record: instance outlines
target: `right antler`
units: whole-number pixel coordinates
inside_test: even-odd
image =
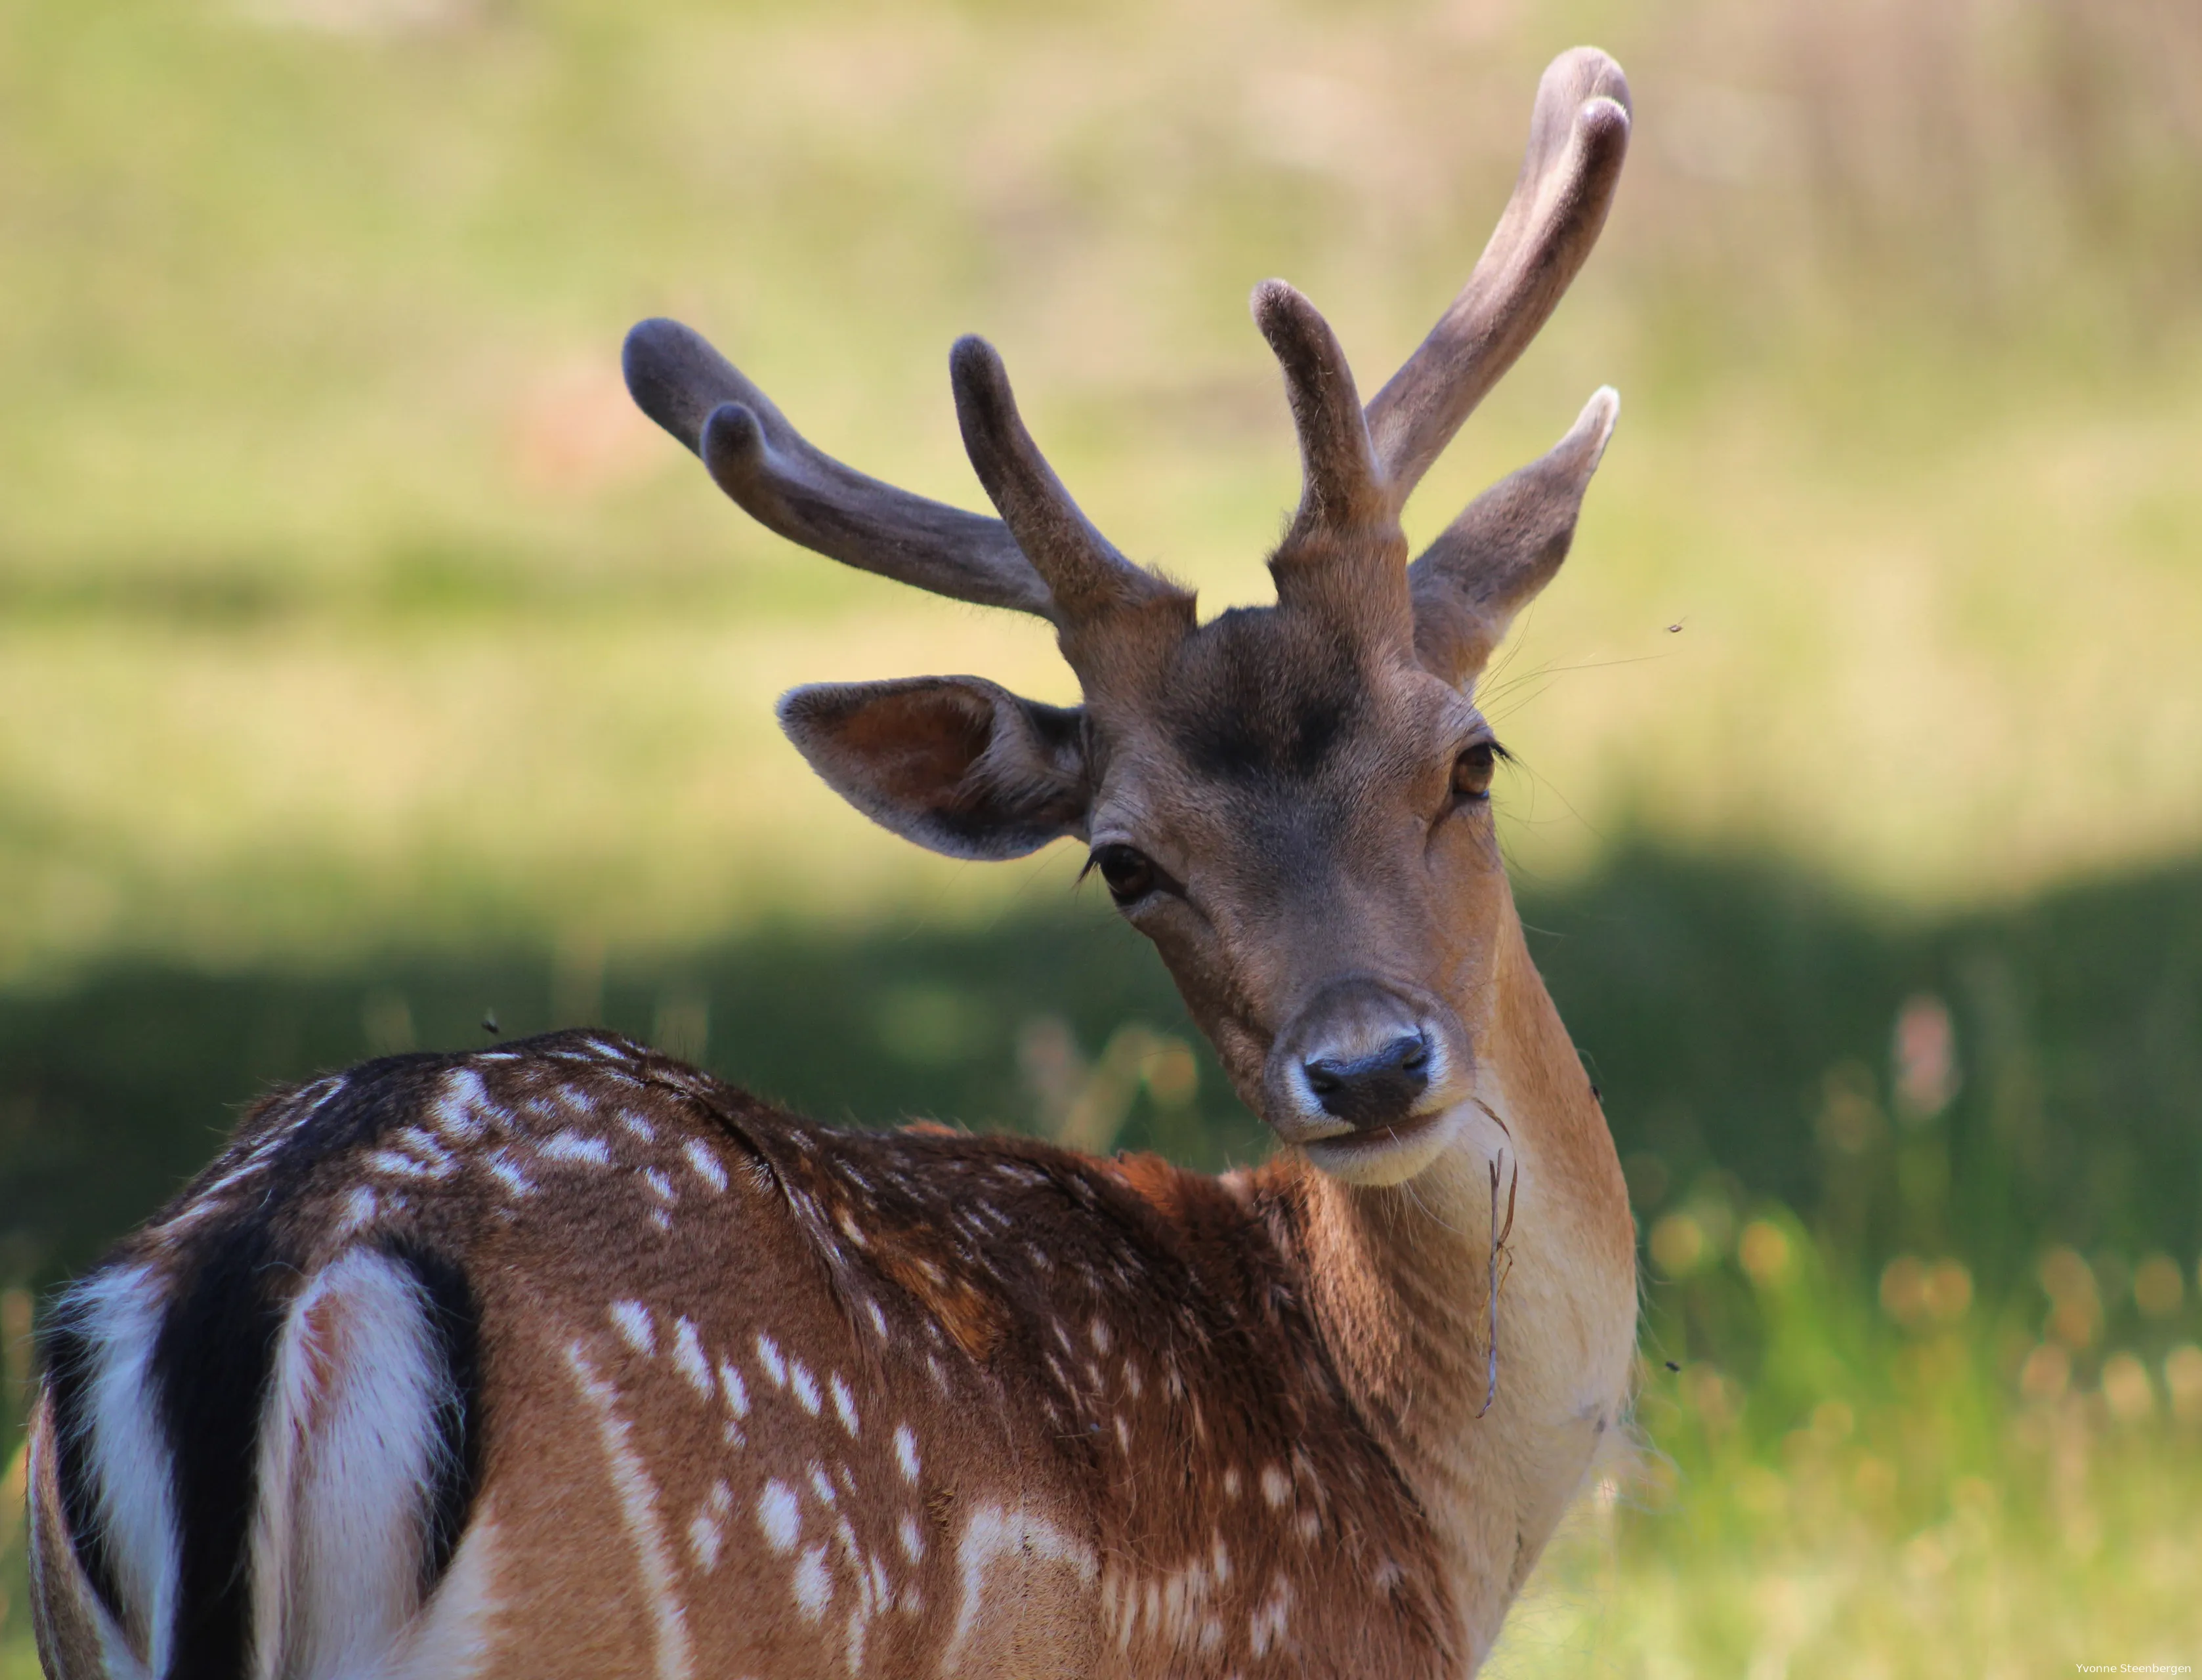
[[[809,443],[762,392],[689,327],[656,318],[634,326],[623,346],[623,367],[632,396],[647,414],[698,455],[724,492],[774,532],[841,562],[955,599],[1033,613],[1063,627],[1104,608],[1169,591],[1168,584],[1119,555],[1086,520],[1034,447],[1018,417],[998,357],[978,338],[960,340],[951,363],[968,448],[983,484],[1009,522],[965,512],[889,485],[847,467]]]
[[[1365,419],[1397,510],[1484,396],[1518,357],[1551,314],[1584,261],[1602,228],[1623,161],[1630,127],[1628,86],[1619,65],[1596,48],[1577,48],[1560,56],[1546,69],[1539,88],[1524,162],[1510,202],[1467,283],[1420,346],[1367,405]]]

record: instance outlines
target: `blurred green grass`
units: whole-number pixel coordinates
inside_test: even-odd
[[[2202,23],[2154,0],[1990,0],[1967,9],[1675,4],[1092,7],[592,5],[457,0],[9,0],[0,17],[0,979],[21,984],[110,952],[342,961],[385,945],[568,935],[665,950],[742,929],[788,902],[848,922],[900,904],[967,918],[1063,866],[968,872],[852,824],[798,768],[768,722],[773,693],[799,679],[975,668],[1057,697],[1068,684],[1039,626],[907,596],[765,537],[627,405],[614,365],[625,325],[668,310],[709,331],[821,441],[883,476],[969,504],[940,365],[953,334],[976,326],[1002,343],[1039,434],[1105,527],[1224,602],[1264,595],[1258,559],[1295,487],[1284,405],[1242,303],[1252,280],[1281,271],[1328,308],[1372,384],[1411,345],[1469,267],[1512,176],[1535,70],[1559,44],[1596,38],[1631,68],[1640,133],[1607,240],[1562,313],[1435,474],[1412,520],[1422,532],[1559,432],[1592,385],[1616,382],[1628,407],[1568,573],[1533,617],[1491,694],[1536,794],[1514,805],[1524,866],[1579,874],[1622,837],[1763,846],[1918,902],[2022,891],[2074,869],[2181,854],[2202,839],[2202,690],[2186,675],[2202,620],[2202,138],[2193,106]]]
[[[970,506],[941,363],[957,332],[995,338],[1041,440],[1104,527],[1224,603],[1266,596],[1259,558],[1296,486],[1288,422],[1243,298],[1275,272],[1317,298],[1373,385],[1463,278],[1512,178],[1534,76],[1559,46],[1594,39],[1630,69],[1638,138],[1604,244],[1547,332],[1431,477],[1416,532],[1547,443],[1602,381],[1627,402],[1572,561],[1486,689],[1521,770],[1501,794],[1538,955],[1605,1090],[1648,1244],[1642,1454],[1610,1468],[1511,1623],[1495,1672],[1911,1676],[2197,1658],[2196,1250],[2202,1243],[2202,13],[2163,0],[1357,3],[592,5],[572,0],[0,0],[0,1274],[48,1283],[158,1200],[264,1083],[378,1050],[603,1018],[826,1115],[879,1124],[912,1112],[1116,1139],[1211,1166],[1263,1147],[1189,1037],[1152,957],[1069,888],[1070,858],[980,870],[926,857],[868,828],[815,787],[769,724],[771,698],[800,680],[972,669],[1053,699],[1069,683],[1039,626],[904,595],[766,538],[628,408],[615,367],[626,324],[672,312],[715,338],[823,444],[887,479]],[[1923,1103],[1891,1034],[1950,1021],[1954,1092]],[[0,1672],[30,1672],[16,1542],[8,1534]]]
[[[1507,1634],[1497,1673],[2022,1674],[2052,1661],[2176,1659],[2196,1635],[2194,1496],[2202,1491],[2202,1128],[2195,1125],[2202,1021],[2202,867],[2190,863],[2055,889],[2021,906],[1928,917],[1763,861],[1622,852],[1589,878],[1522,892],[1536,957],[1601,1087],[1646,1242],[1646,1316],[1634,1445],[1605,1465]],[[662,962],[577,947],[223,975],[141,960],[0,1007],[0,1274],[44,1284],[80,1266],[205,1160],[232,1110],[270,1083],[415,1045],[468,1044],[579,1020],[610,1023],[815,1115],[875,1125],[924,1115],[1163,1152],[1209,1168],[1259,1155],[1263,1131],[1235,1103],[1145,946],[1092,895],[955,929],[902,915],[858,931],[792,925]]]

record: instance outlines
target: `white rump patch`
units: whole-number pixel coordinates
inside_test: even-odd
[[[692,1672],[691,1647],[683,1607],[675,1595],[672,1554],[660,1516],[657,1490],[632,1442],[630,1424],[618,1412],[616,1390],[596,1374],[579,1342],[568,1347],[568,1359],[583,1395],[595,1413],[606,1459],[607,1471],[617,1495],[651,1613],[656,1680],[687,1680]]]
[[[156,1404],[150,1366],[164,1307],[160,1286],[150,1267],[132,1267],[104,1272],[70,1292],[62,1310],[85,1339],[88,1370],[84,1412],[87,1467],[126,1618],[149,1648],[150,1673],[165,1674],[170,1664],[180,1552],[172,1487],[173,1466]]]
[[[441,1466],[438,1415],[452,1402],[428,1318],[431,1307],[409,1269],[373,1250],[351,1249],[317,1272],[289,1307],[279,1339],[260,1435],[259,1495],[250,1546],[255,1613],[255,1672],[309,1679],[367,1672],[397,1648],[420,1603],[423,1499]]]

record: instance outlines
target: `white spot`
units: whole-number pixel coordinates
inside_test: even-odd
[[[1319,1516],[1314,1510],[1304,1510],[1298,1516],[1296,1525],[1303,1543],[1312,1545],[1318,1537],[1320,1527]]]
[[[876,1333],[882,1337],[888,1336],[888,1325],[883,1313],[876,1301],[867,1299],[864,1304]]]
[[[712,1372],[703,1350],[696,1326],[683,1315],[676,1319],[673,1359],[676,1368],[690,1383],[700,1396],[709,1399],[713,1390]]]
[[[1131,1448],[1131,1432],[1127,1420],[1122,1414],[1119,1413],[1114,1417],[1114,1429],[1121,1450],[1128,1455]]]
[[[901,1518],[898,1530],[898,1537],[903,1552],[912,1564],[921,1562],[926,1551],[922,1533],[913,1514],[905,1513]]]
[[[656,1489],[633,1446],[629,1424],[617,1412],[614,1389],[598,1377],[578,1342],[568,1347],[567,1357],[584,1395],[596,1412],[609,1471],[635,1553],[639,1573],[651,1608],[656,1673],[659,1680],[685,1680],[692,1671],[688,1634],[681,1606],[674,1596],[672,1559],[659,1517]]]
[[[1110,1344],[1110,1335],[1107,1325],[1097,1316],[1089,1324],[1089,1335],[1092,1344],[1097,1352],[1104,1355],[1108,1353]]]
[[[364,1184],[354,1187],[345,1198],[335,1231],[332,1234],[333,1242],[340,1243],[374,1219],[378,1211],[378,1197],[374,1189]]]
[[[800,1510],[797,1494],[782,1482],[775,1479],[768,1482],[759,1496],[757,1507],[758,1521],[768,1545],[775,1553],[785,1554],[793,1549],[800,1536]]]
[[[675,1194],[670,1178],[661,1169],[652,1166],[644,1169],[642,1176],[650,1190],[662,1201],[670,1203],[675,1201]]]
[[[509,1194],[515,1197],[523,1197],[533,1194],[535,1186],[507,1154],[500,1151],[487,1158],[486,1165],[489,1172],[504,1184]]]
[[[715,1193],[724,1191],[727,1184],[727,1178],[724,1167],[711,1150],[699,1140],[691,1140],[684,1145],[682,1153],[691,1168]]]
[[[738,1368],[730,1361],[721,1360],[717,1368],[721,1390],[727,1407],[736,1419],[745,1418],[750,1411],[745,1383]]]
[[[916,1441],[913,1432],[906,1424],[898,1424],[894,1431],[893,1442],[897,1459],[905,1481],[915,1485],[919,1478],[921,1466]]]
[[[807,1368],[798,1360],[790,1361],[790,1380],[796,1398],[805,1411],[814,1417],[820,1415],[822,1398],[815,1381]]]
[[[998,1561],[1008,1560],[1026,1571],[1036,1565],[1051,1563],[1069,1566],[1084,1586],[1093,1586],[1098,1570],[1091,1548],[1029,1512],[1009,1512],[991,1505],[974,1510],[957,1545],[963,1592],[957,1618],[942,1659],[943,1672],[955,1672],[982,1608],[982,1593],[987,1571]]]
[[[652,1208],[650,1213],[650,1224],[661,1233],[669,1233],[672,1228],[672,1221],[663,1208]]]
[[[1226,1496],[1234,1501],[1239,1497],[1241,1487],[1241,1477],[1237,1466],[1228,1466],[1222,1480]]]
[[[849,1387],[839,1373],[830,1375],[829,1386],[833,1406],[843,1427],[854,1438],[859,1434],[859,1422],[853,1395]]]
[[[785,1388],[787,1381],[786,1367],[776,1344],[769,1336],[760,1334],[757,1339],[758,1355],[768,1376],[775,1387]]]
[[[409,1156],[383,1148],[365,1156],[364,1164],[369,1170],[389,1175],[424,1178],[438,1178],[450,1170],[447,1161],[444,1166],[441,1172]]]
[[[807,1549],[796,1569],[792,1588],[798,1605],[807,1619],[819,1621],[832,1600],[833,1583],[825,1565],[826,1548],[820,1546]]]
[[[830,1507],[836,1503],[836,1491],[821,1467],[814,1464],[810,1468],[810,1478],[813,1490],[821,1503]]]
[[[548,1160],[607,1166],[611,1163],[609,1151],[603,1139],[568,1131],[561,1131],[540,1146],[540,1155]]]
[[[629,1300],[615,1302],[610,1308],[610,1315],[618,1333],[635,1352],[645,1357],[654,1356],[656,1349],[654,1323],[649,1308],[640,1302]]]
[[[1281,1509],[1291,1498],[1291,1483],[1282,1470],[1275,1465],[1265,1466],[1259,1475],[1263,1496],[1271,1507]]]
[[[447,1075],[432,1109],[439,1129],[456,1138],[468,1142],[479,1137],[485,1128],[474,1109],[488,1104],[488,1095],[480,1075],[469,1068],[459,1068]]]
[[[619,1116],[620,1123],[631,1133],[646,1143],[656,1142],[656,1130],[645,1117],[632,1111],[622,1110]]]
[[[1281,1577],[1273,1578],[1270,1598],[1250,1618],[1249,1636],[1251,1653],[1257,1659],[1266,1655],[1269,1649],[1282,1640],[1285,1632],[1291,1594],[1289,1587]]]
[[[688,1532],[690,1550],[698,1567],[708,1573],[715,1568],[723,1543],[723,1533],[720,1524],[707,1513],[699,1512],[691,1521]]]
[[[1127,1357],[1122,1368],[1126,1386],[1131,1396],[1136,1401],[1141,1396],[1143,1387],[1142,1375],[1137,1360]]]

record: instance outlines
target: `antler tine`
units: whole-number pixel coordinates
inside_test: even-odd
[[[1116,608],[1181,592],[1116,550],[1082,513],[1036,446],[1019,414],[1002,360],[991,345],[977,336],[964,336],[951,350],[951,371],[962,436],[974,471],[1025,556],[1045,579],[1057,608],[1056,621],[1065,627]]]
[[[621,360],[630,393],[645,413],[699,456],[721,489],[759,522],[782,537],[843,563],[955,599],[1023,611],[1059,622],[1058,604],[1005,524],[921,497],[858,473],[815,448],[797,432],[769,399],[695,332],[671,320],[655,319],[638,324],[627,335]]]
[[[1576,48],[1553,60],[1540,81],[1522,170],[1509,203],[1467,283],[1420,346],[1367,406],[1367,421],[1396,507],[1404,501],[1482,397],[1517,358],[1551,314],[1584,261],[1602,228],[1625,156],[1630,125],[1628,84],[1618,64],[1597,49]]]
[[[1303,537],[1319,526],[1339,529],[1389,514],[1351,367],[1332,328],[1312,303],[1287,283],[1273,279],[1257,286],[1251,302],[1253,313],[1284,373],[1303,459],[1304,493],[1291,530]]]

